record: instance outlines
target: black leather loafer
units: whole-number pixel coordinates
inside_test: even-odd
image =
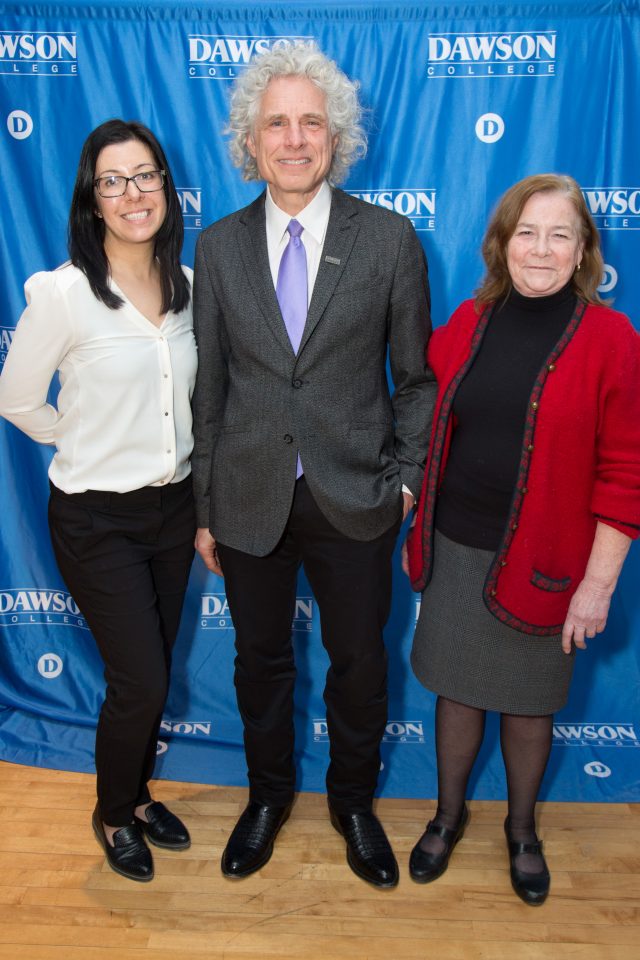
[[[222,856],[221,865],[222,873],[229,878],[240,878],[248,876],[266,864],[272,855],[274,843],[279,831],[290,815],[292,805],[280,806],[263,805],[251,800],[240,817],[230,837]]]
[[[151,802],[146,809],[147,821],[134,815],[134,821],[143,832],[149,841],[156,846],[167,849],[182,850],[190,847],[191,841],[188,830],[179,818],[172,813],[160,802]]]
[[[504,824],[510,860],[510,871],[511,883],[515,893],[527,904],[533,906],[538,906],[544,903],[548,895],[550,887],[550,874],[542,850],[542,842],[538,840],[531,842],[517,842],[509,838],[509,822],[507,817]],[[515,864],[516,857],[522,854],[533,854],[541,857],[543,866],[542,872],[528,872],[520,870]]]
[[[153,880],[154,872],[152,856],[150,851],[146,844],[142,833],[137,825],[133,824],[121,828],[116,831],[113,838],[114,847],[108,842],[97,806],[92,815],[92,826],[97,839],[105,853],[108,864],[116,872],[129,879],[141,882],[147,882]]]
[[[454,829],[450,829],[436,825],[432,820],[428,824],[425,832],[413,849],[410,856],[409,867],[410,876],[415,882],[422,883],[432,882],[442,875],[447,868],[452,851],[463,835],[469,819],[469,813],[465,804],[458,826]],[[427,852],[419,845],[426,835],[435,835],[441,838],[445,845],[443,851],[433,854]]]
[[[339,814],[330,808],[330,817],[332,825],[346,839],[347,861],[350,867],[357,876],[378,887],[391,888],[397,885],[399,877],[398,865],[381,823],[373,812],[358,812],[347,814]]]

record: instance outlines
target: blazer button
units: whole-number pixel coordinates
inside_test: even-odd
[[[303,383],[302,380],[298,379],[294,379],[292,383],[293,387],[297,389],[302,387]]]
[[[293,442],[293,437],[289,434],[285,434],[283,438],[285,443],[290,444]]]

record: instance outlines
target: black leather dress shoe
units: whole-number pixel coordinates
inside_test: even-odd
[[[292,805],[280,806],[263,805],[251,800],[240,817],[229,839],[222,856],[221,865],[222,872],[226,877],[237,878],[246,877],[266,864],[272,855],[274,842],[280,829],[289,817]]]
[[[141,882],[147,882],[153,879],[154,871],[152,856],[150,851],[138,826],[134,824],[117,829],[113,837],[114,847],[108,842],[97,806],[92,816],[92,826],[97,839],[105,853],[108,864],[116,872],[129,879]]]
[[[455,846],[462,837],[469,819],[468,809],[465,804],[458,826],[454,829],[450,829],[436,825],[432,820],[428,824],[425,832],[413,849],[410,856],[409,867],[410,876],[417,883],[427,883],[435,880],[443,874],[447,868],[452,851]],[[420,843],[427,835],[436,835],[444,841],[444,849],[438,853],[430,853],[422,849]]]
[[[152,802],[147,806],[146,811],[147,821],[134,815],[134,821],[144,833],[149,841],[158,847],[176,850],[182,850],[190,847],[191,839],[187,829],[180,819],[172,813],[160,802]]]
[[[371,812],[358,812],[347,814],[339,814],[330,808],[330,817],[332,825],[346,839],[347,851],[347,862],[355,874],[366,881],[378,887],[385,888],[396,887],[399,877],[398,865],[383,828],[377,817]]]
[[[507,818],[504,825],[510,860],[510,873],[512,886],[516,894],[528,905],[537,906],[543,904],[548,895],[550,886],[550,874],[542,850],[542,842],[537,840],[533,842],[523,842],[513,841],[509,835],[509,819]],[[520,870],[515,863],[516,857],[522,854],[533,854],[541,857],[543,870],[537,872],[528,872]]]

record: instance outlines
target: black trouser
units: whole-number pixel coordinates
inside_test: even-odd
[[[51,485],[49,523],[54,551],[61,574],[91,630],[105,664],[106,693],[99,717],[96,739],[97,792],[101,817],[110,827],[131,824],[135,807],[151,800],[147,784],[154,769],[158,731],[167,695],[172,649],[176,637],[193,554],[195,523],[191,476],[183,481],[161,487],[148,487],[123,494],[95,491],[68,495]]]
[[[331,807],[340,813],[370,810],[380,765],[379,747],[387,717],[387,660],[382,634],[391,606],[391,559],[400,521],[373,541],[354,541],[337,531],[321,513],[303,477],[297,481],[291,514],[283,537],[276,549],[266,557],[256,557],[218,543],[230,610],[236,633],[235,681],[239,708],[242,717],[251,799],[264,804],[284,805],[291,801],[295,786],[293,704],[295,669],[292,638],[297,572],[302,563],[320,609],[322,640],[331,661],[324,690],[331,758],[327,776],[327,790]]]

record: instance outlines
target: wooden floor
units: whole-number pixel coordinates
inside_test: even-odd
[[[409,851],[434,808],[432,801],[384,800],[377,806],[401,864],[401,882],[394,891],[378,891],[354,877],[344,862],[344,843],[329,824],[324,797],[302,794],[279,838],[272,860],[260,873],[241,881],[225,880],[219,871],[219,859],[227,837],[245,802],[245,790],[159,781],[153,793],[187,821],[194,842],[183,854],[155,850],[156,878],[149,884],[135,884],[109,870],[89,826],[94,800],[93,776],[0,764],[0,959],[5,960],[197,960],[201,958],[335,960],[521,960],[637,960],[640,956],[640,809],[629,804],[541,804],[540,825],[552,874],[552,895],[542,908],[527,907],[511,893],[502,828],[503,803],[471,802],[471,822],[445,876],[425,887],[410,882],[406,867]]]

